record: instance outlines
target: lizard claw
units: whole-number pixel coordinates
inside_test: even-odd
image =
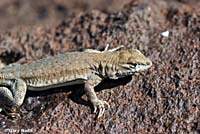
[[[100,100],[98,100],[93,103],[94,107],[94,113],[97,113],[97,118],[99,118],[104,114],[105,110],[104,104],[105,105],[109,108],[110,108],[110,104],[109,106],[108,102]]]

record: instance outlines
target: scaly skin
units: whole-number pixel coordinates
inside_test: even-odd
[[[94,112],[97,112],[97,118],[101,117],[105,110],[104,105],[107,105],[109,108],[109,104],[105,101],[98,99],[94,90],[94,87],[98,85],[104,78],[116,79],[142,71],[148,69],[153,63],[147,58],[139,51],[134,49],[124,50],[119,50],[121,47],[109,50],[105,49],[106,50],[102,52],[95,50],[87,50],[84,52],[70,52],[60,55],[43,59],[37,61],[19,65],[8,66],[0,70],[0,105],[7,113],[7,110],[12,111],[11,115],[14,115],[15,109],[19,108],[22,104],[27,90],[37,91],[46,90],[55,87],[64,86],[62,85],[85,84],[85,91],[89,101],[93,104],[94,108]]]

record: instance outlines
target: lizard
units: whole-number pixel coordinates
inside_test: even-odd
[[[131,75],[146,70],[152,66],[151,60],[143,55],[139,50],[135,49],[126,49],[128,50],[120,49],[124,46],[119,46],[119,47],[108,50],[108,45],[104,51],[100,51],[92,49],[87,49],[82,52],[67,52],[63,54],[52,56],[42,59],[22,64],[15,64],[10,66],[6,66],[0,70],[0,108],[6,113],[8,113],[8,115],[15,116],[16,110],[20,108],[23,103],[27,90],[34,91],[39,91],[48,90],[52,88],[56,88],[61,86],[79,84],[84,84],[84,90],[86,95],[88,99],[91,103],[94,109],[94,113],[96,114],[97,118],[99,118],[103,115],[106,108],[105,107],[106,105],[110,109],[110,105],[105,101],[98,98],[95,92],[94,87],[98,85],[102,80],[106,78],[111,79],[116,79]]]

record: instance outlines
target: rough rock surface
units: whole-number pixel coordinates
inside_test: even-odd
[[[23,11],[28,12],[28,9],[21,10],[20,6],[28,5],[31,3],[24,1],[16,4],[16,0],[12,0],[16,5],[10,4],[12,8],[8,11],[3,9],[4,13],[17,13],[15,20],[21,20],[20,17],[29,19],[16,22],[16,26],[5,25],[4,23],[0,23],[6,30],[0,34],[0,67],[5,64],[30,62],[45,57],[55,55],[69,51],[81,51],[86,48],[94,48],[100,50],[104,48],[108,42],[112,48],[123,44],[127,48],[136,48],[140,50],[153,61],[153,65],[151,69],[131,79],[115,81],[108,80],[102,85],[111,85],[115,82],[115,86],[101,90],[97,94],[99,98],[106,100],[110,103],[111,109],[107,110],[101,119],[95,120],[95,115],[91,113],[91,109],[80,100],[73,91],[82,89],[81,85],[76,86],[64,87],[50,91],[37,93],[33,92],[28,92],[25,101],[20,110],[21,119],[13,121],[1,112],[0,117],[0,133],[24,131],[35,133],[112,133],[110,134],[133,133],[200,133],[200,7],[200,2],[195,0],[188,2],[185,0],[170,1],[158,0],[134,0],[127,3],[120,9],[110,12],[109,7],[99,8],[95,10],[84,11],[88,8],[81,8],[80,12],[68,12],[63,20],[58,17],[60,13],[52,15],[49,9],[53,8],[56,2],[60,2],[62,6],[58,8],[62,15],[70,9],[65,6],[62,0],[54,0],[55,3],[51,5],[47,2],[42,3],[46,10],[41,9],[41,15],[38,19],[45,18],[41,25],[27,26],[33,16],[26,18],[26,14],[18,14],[20,8],[20,13]],[[1,1],[0,6],[4,7],[5,3],[9,5],[6,1]],[[48,22],[55,19],[58,19],[48,27]],[[36,12],[33,8],[30,16]],[[117,0],[112,3],[117,3],[121,0]],[[22,27],[17,27],[19,22]],[[87,99],[84,95],[82,98]],[[169,32],[169,36],[165,34]]]

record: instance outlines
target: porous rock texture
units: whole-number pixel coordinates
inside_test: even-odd
[[[19,112],[22,118],[16,120],[12,120],[2,113],[0,115],[0,133],[6,133],[24,131],[32,133],[73,133],[80,134],[96,133],[121,134],[136,133],[140,134],[149,133],[200,133],[200,7],[200,2],[196,0],[187,1],[183,0],[134,0],[125,2],[122,0],[104,1],[103,6],[98,5],[98,0],[86,2],[86,1],[68,4],[63,0],[51,0],[53,4],[44,0],[42,4],[37,0],[33,3],[24,0],[20,1],[13,0],[9,2],[1,0],[0,6],[10,8],[0,8],[4,14],[0,14],[3,19],[0,24],[3,30],[0,35],[0,60],[1,66],[13,63],[24,63],[70,51],[81,51],[87,48],[102,50],[108,42],[112,48],[123,45],[127,48],[137,48],[153,61],[153,65],[149,70],[131,78],[127,78],[116,81],[108,80],[102,85],[108,85],[108,87],[97,92],[98,97],[109,102],[111,108],[106,110],[104,116],[96,121],[95,115],[87,104],[83,103],[78,96],[83,89],[82,85],[63,87],[40,93],[28,92],[25,100]],[[7,19],[7,15],[13,16]],[[85,94],[82,98],[86,100]],[[114,83],[115,86],[109,87]],[[80,91],[74,93],[75,90]]]

